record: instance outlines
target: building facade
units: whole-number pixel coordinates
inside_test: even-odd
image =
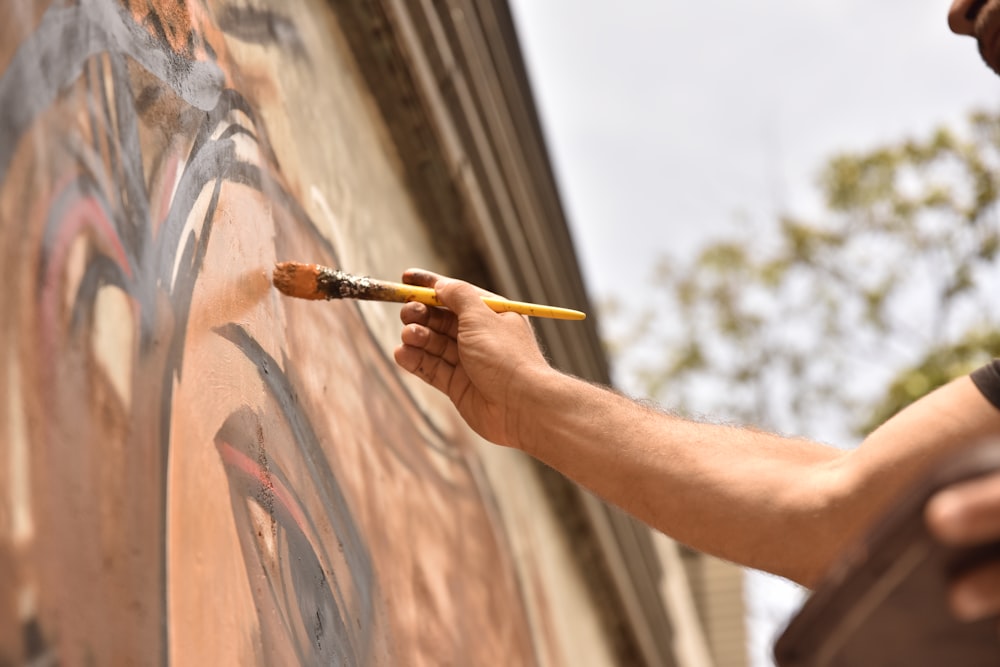
[[[396,368],[391,356],[398,339],[398,307],[379,303],[295,301],[269,285],[275,261],[310,261],[392,280],[413,264],[468,279],[509,297],[590,310],[508,9],[501,0],[176,2],[91,0],[68,4],[16,0],[6,3],[0,25],[0,245],[9,280],[2,295],[0,415],[0,663],[57,660],[60,664],[709,665],[705,635],[678,548],[533,460],[482,442],[461,423],[446,400]],[[583,323],[539,321],[538,332],[555,365],[584,378],[608,382],[606,362],[593,319]]]

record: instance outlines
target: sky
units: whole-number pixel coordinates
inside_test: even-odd
[[[926,132],[941,122],[959,122],[972,107],[995,106],[1000,102],[1000,81],[983,66],[971,38],[953,36],[946,27],[947,0],[719,0],[703,3],[662,0],[595,2],[576,0],[510,0],[562,194],[592,296],[613,293],[614,285],[647,278],[652,257],[665,251],[692,252],[708,235],[723,233],[731,226],[769,219],[777,211],[808,212],[816,208],[815,176],[824,159],[838,151],[867,148],[880,142]]]
[[[949,0],[723,0],[699,3],[676,0],[624,0],[615,3],[584,0],[509,0],[589,295],[597,302],[613,295],[628,302],[637,293],[622,286],[646,283],[658,257],[684,255],[742,225],[763,226],[780,212],[808,216],[821,210],[815,182],[824,160],[835,154],[925,134],[942,123],[958,126],[972,108],[1000,108],[1000,80],[983,65],[972,39],[951,34],[945,25]],[[748,581],[753,609],[751,651],[754,666],[770,665],[770,643],[789,613],[800,605],[800,596],[773,578],[755,574]]]

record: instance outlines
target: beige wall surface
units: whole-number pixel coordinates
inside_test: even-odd
[[[268,283],[273,262],[294,258],[392,279],[411,263],[445,270],[403,184],[397,157],[325,3],[128,2],[34,3],[14,0],[0,10],[0,247],[7,280],[0,297],[0,573],[0,663],[52,658],[62,664],[330,664],[485,665],[559,662],[558,650],[545,647],[556,611],[545,611],[541,584],[527,600],[524,563],[545,559],[530,536],[513,539],[488,484],[477,442],[455,421],[449,405],[397,371],[390,356],[398,334],[397,307],[385,304],[297,301],[279,295]]]

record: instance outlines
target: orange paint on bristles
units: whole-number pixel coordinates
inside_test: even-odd
[[[298,298],[307,299],[324,299],[331,298],[321,293],[317,288],[316,271],[317,265],[306,265],[293,262],[283,262],[276,264],[271,281],[275,287],[284,294]]]

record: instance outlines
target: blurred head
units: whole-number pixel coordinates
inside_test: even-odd
[[[988,66],[996,72],[1000,74],[1000,0],[953,0],[948,19],[950,28],[956,33],[975,37],[978,43],[980,53]]]

